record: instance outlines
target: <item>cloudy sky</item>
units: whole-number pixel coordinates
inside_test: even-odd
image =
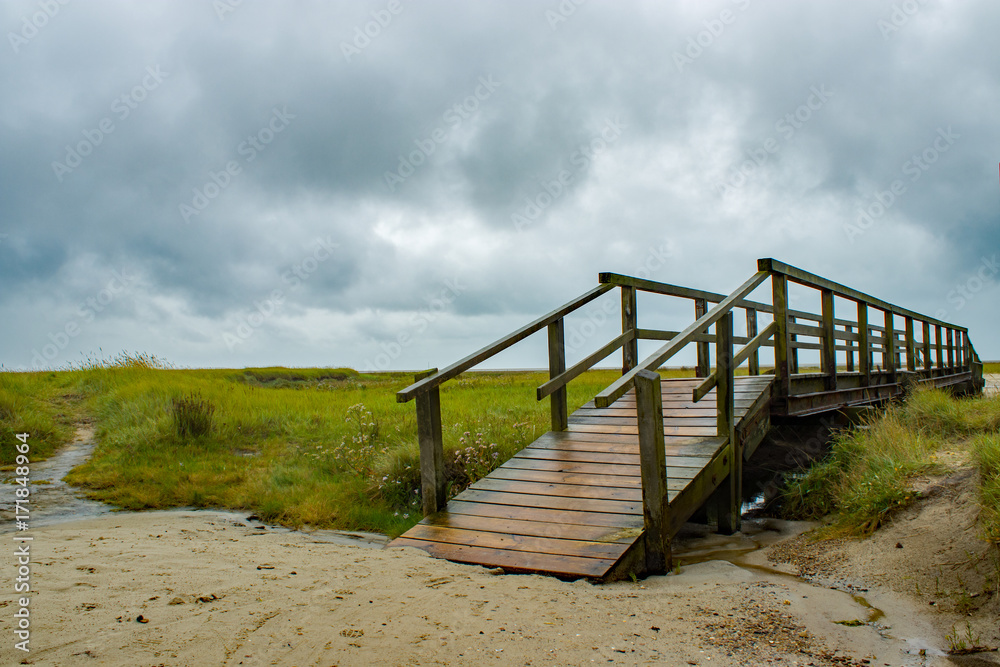
[[[180,367],[351,366],[361,370],[442,367],[594,286],[602,270],[728,293],[753,273],[757,257],[773,257],[915,310],[966,326],[982,357],[1000,359],[1000,189],[998,183],[1000,124],[1000,5],[990,0],[616,2],[540,0],[536,2],[280,2],[209,0],[142,2],[28,0],[1,4],[0,86],[6,92],[0,110],[0,360],[6,368],[57,367],[126,350],[153,353]],[[611,338],[619,312],[611,299],[594,304],[568,325],[573,361]],[[680,329],[690,322],[690,302],[641,300],[640,325]],[[497,366],[538,366],[544,362],[544,333],[494,361]],[[805,293],[796,306],[814,306]]]

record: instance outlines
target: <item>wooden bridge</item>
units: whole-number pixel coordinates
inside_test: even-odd
[[[412,546],[449,560],[520,571],[604,580],[665,572],[671,568],[670,541],[683,523],[704,507],[713,511],[720,532],[733,533],[740,528],[742,466],[769,430],[772,416],[794,417],[884,402],[921,383],[973,393],[982,390],[982,365],[968,337],[967,329],[916,313],[772,259],[760,259],[757,272],[729,296],[615,274],[600,274],[598,287],[447,368],[419,373],[415,383],[396,394],[400,403],[416,399],[421,461],[423,520],[389,545]],[[446,496],[439,385],[543,329],[548,329],[549,381],[537,388],[537,399],[550,398],[552,430],[448,502]],[[563,318],[615,288],[621,292],[622,333],[567,370]],[[694,301],[694,322],[679,332],[638,327],[637,295],[639,291]],[[568,416],[566,384],[621,348],[623,375],[573,414]],[[697,379],[664,379],[655,371],[691,343],[697,347]],[[789,284],[801,291],[819,291],[819,314],[789,308]],[[819,372],[799,372],[799,350],[819,351]],[[638,340],[668,341],[643,361],[638,360]],[[770,279],[770,303],[749,300],[752,293]],[[773,368],[761,373],[760,350],[773,347]],[[734,335],[734,313],[738,309],[746,314],[745,335]],[[736,376],[736,369],[746,364],[747,375]]]

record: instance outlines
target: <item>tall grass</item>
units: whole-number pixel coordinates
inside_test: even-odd
[[[16,422],[41,435],[46,424],[55,425],[53,444],[66,440],[73,415],[59,427],[60,394],[79,395],[79,412],[95,423],[97,446],[91,460],[71,471],[68,481],[87,490],[90,496],[128,510],[192,506],[243,509],[282,524],[400,533],[419,519],[419,464],[414,405],[397,403],[394,393],[412,382],[412,377],[400,374],[361,374],[349,369],[177,370],[151,356],[127,354],[108,360],[91,360],[65,371],[29,374],[0,374],[0,389],[27,385],[14,393],[26,402],[15,414],[44,416],[44,423],[26,423],[0,411],[0,424],[13,429]],[[452,495],[487,473],[549,429],[548,401],[535,402],[533,389],[548,378],[543,373],[465,373],[441,387],[442,423],[449,491]],[[619,375],[613,371],[592,371],[573,381],[568,390],[570,410],[587,401]]]
[[[935,453],[944,446],[969,448],[982,474],[982,529],[985,537],[994,541],[1000,536],[1000,446],[997,441],[1000,430],[1000,397],[957,399],[942,390],[917,390],[903,403],[891,405],[881,414],[867,420],[857,428],[837,434],[827,457],[789,484],[783,494],[783,509],[788,517],[815,519],[830,515],[834,521],[823,531],[827,535],[868,535],[891,517],[894,512],[913,503],[918,498],[912,489],[913,478],[936,468]]]
[[[66,378],[56,373],[25,373],[3,372],[0,376],[0,467],[9,467],[14,464],[17,453],[14,446],[18,443],[15,434],[27,433],[31,461],[36,462],[49,457],[56,449],[70,440],[73,434],[72,426],[78,407],[77,397],[66,387]]]

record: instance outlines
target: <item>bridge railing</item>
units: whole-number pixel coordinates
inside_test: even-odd
[[[773,259],[760,259],[757,267],[771,276],[775,353],[776,396],[787,414],[807,414],[829,409],[840,404],[882,400],[898,393],[904,374],[911,381],[931,383],[940,386],[963,383],[982,386],[982,366],[965,328],[909,310]],[[821,314],[811,314],[789,308],[788,283],[794,283],[820,292]],[[800,373],[798,350],[819,350],[819,373]],[[848,314],[836,313],[834,296],[853,303]],[[837,360],[841,351],[844,359],[843,370]]]
[[[508,335],[443,369],[431,369],[417,375],[414,383],[397,393],[397,402],[416,401],[418,439],[420,445],[422,502],[424,514],[436,512],[445,506],[444,454],[441,425],[439,388],[442,384],[542,330],[547,329],[549,380],[536,389],[536,399],[550,398],[551,430],[564,431],[568,425],[567,384],[618,350],[622,349],[623,373],[630,373],[638,364],[638,340],[675,340],[681,335],[686,343],[694,341],[698,349],[697,373],[701,378],[710,375],[709,346],[716,337],[702,331],[695,333],[638,328],[637,291],[692,300],[696,314],[708,313],[707,304],[727,300],[727,296],[689,288],[611,273],[601,273],[599,279],[600,285]],[[622,324],[621,333],[571,367],[566,367],[565,320],[567,316],[615,288],[620,290]],[[757,311],[770,311],[770,305],[738,300],[740,306],[746,308],[749,337],[757,335]],[[750,373],[759,374],[759,364],[755,353],[750,359]],[[734,342],[746,344],[751,338],[736,337]]]
[[[424,515],[434,513],[446,505],[439,388],[442,384],[546,328],[548,339],[549,380],[536,389],[536,399],[550,398],[551,430],[562,431],[568,427],[567,384],[621,348],[623,375],[594,397],[595,406],[604,409],[635,386],[636,377],[655,372],[689,344],[697,346],[696,375],[705,379],[693,392],[695,402],[717,387],[718,432],[734,448],[733,376],[737,367],[747,362],[749,375],[761,374],[759,348],[773,346],[777,386],[773,402],[787,414],[808,414],[851,402],[882,400],[898,393],[900,373],[913,373],[918,380],[946,384],[968,381],[982,383],[982,366],[964,328],[915,313],[772,259],[760,259],[757,272],[729,296],[612,273],[600,273],[597,287],[442,370],[432,369],[416,375],[415,382],[397,393],[397,402],[416,401]],[[566,368],[565,317],[617,287],[620,291],[622,332],[570,368]],[[639,328],[636,295],[640,291],[693,301],[695,321],[680,332]],[[821,314],[789,308],[789,281],[821,291]],[[820,373],[799,373],[798,350],[820,350]],[[837,318],[834,309],[834,296],[854,301],[858,306],[856,319]],[[772,297],[771,304],[749,300],[748,295],[770,277]],[[638,340],[664,340],[666,344],[642,361],[638,359]],[[745,310],[747,336],[733,336],[733,310]],[[883,312],[882,325],[869,320],[869,309]],[[845,352],[846,371],[838,371],[837,352]],[[769,314],[772,321],[759,331],[759,314]],[[735,515],[728,519],[738,523],[738,496],[733,497]],[[714,369],[710,358],[711,344],[716,346]],[[733,465],[738,467],[741,456],[733,451]],[[881,355],[881,365],[873,365],[875,354]],[[896,328],[896,318],[903,318],[903,329]],[[734,344],[743,346],[735,355]]]

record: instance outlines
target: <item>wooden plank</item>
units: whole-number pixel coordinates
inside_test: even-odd
[[[569,424],[578,424],[620,426],[635,425],[637,422],[635,417],[593,417],[575,414],[569,418]],[[666,421],[667,427],[672,426],[682,427],[687,426],[693,427],[702,426],[711,426],[716,422],[714,417],[704,417],[696,415],[682,417],[673,417]]]
[[[637,425],[591,424],[581,424],[571,421],[566,432],[615,433],[620,433],[638,435]],[[670,435],[697,436],[715,436],[715,429],[711,427],[697,426],[665,426],[665,434]]]
[[[640,488],[641,482],[638,471],[633,475],[609,475],[596,472],[581,472],[558,470],[540,469],[529,464],[524,464],[522,459],[522,466],[501,467],[495,470],[490,474],[490,478],[514,480],[587,485],[630,488]],[[697,469],[673,467],[667,469],[668,477],[688,480],[697,474]]]
[[[569,473],[560,471],[540,470],[528,468],[510,468],[502,467],[492,471],[487,479],[542,483],[577,485],[592,487],[627,488],[636,489],[641,488],[641,476],[608,475],[589,473]]]
[[[533,521],[527,521],[442,512],[422,520],[420,524],[449,528],[508,534],[609,543],[630,544],[635,540],[638,529],[607,526],[599,526]]]
[[[627,454],[634,454],[639,452],[637,436],[628,436],[633,438],[631,443],[606,443],[587,441],[576,442],[572,441],[558,441],[548,442],[541,446],[535,443],[528,448],[533,449],[561,450],[566,451],[588,451]],[[717,451],[719,444],[719,438],[703,439],[702,442],[680,445],[666,445],[666,454],[681,456],[711,456]]]
[[[585,443],[601,443],[609,445],[629,445],[638,446],[637,436],[620,434],[566,433],[568,432],[553,433],[549,432],[539,437],[530,447],[549,448],[562,448],[559,443],[567,443],[573,446],[581,445]],[[672,436],[666,438],[665,443],[668,448],[679,448],[689,446],[706,447],[714,443],[717,447],[721,441],[717,439],[694,436]]]
[[[642,514],[641,500],[636,502],[583,498],[571,498],[555,496],[533,494],[509,493],[468,488],[455,498],[463,501],[498,504],[522,507],[539,507],[543,508],[592,512],[600,512],[612,514]]]
[[[480,491],[489,491],[510,494],[523,494],[558,497],[573,499],[585,499],[608,500],[632,502],[642,501],[641,488],[609,487],[512,480],[496,478],[491,476],[479,480],[468,488]]]
[[[589,463],[601,463],[631,465],[639,465],[638,451],[635,455],[625,454],[618,454],[599,452],[554,450],[526,448],[515,455],[515,458],[524,459],[538,459],[554,461]],[[707,457],[699,456],[669,456],[668,465],[680,467],[690,467],[695,468],[705,465]]]
[[[562,575],[572,575],[599,578],[613,566],[614,560],[550,555],[458,545],[452,545],[400,537],[390,544],[394,547],[413,547],[421,549],[436,557],[458,562],[470,563],[491,567],[504,567],[505,569]]]
[[[639,474],[638,461],[634,464],[617,464],[578,462],[570,462],[544,459],[528,458],[522,459],[514,457],[509,460],[496,470],[514,469],[519,470],[528,470],[558,472],[569,474],[595,474],[611,476],[634,477],[638,478]]]
[[[467,546],[579,557],[617,560],[629,546],[614,542],[598,542],[573,539],[544,537],[479,531],[434,525],[417,524],[405,535],[409,539],[416,539],[451,544],[458,544]]]
[[[448,515],[461,514],[510,520],[535,521],[573,525],[600,526],[626,528],[641,528],[643,524],[641,515],[616,514],[573,510],[563,510],[547,508],[526,507],[463,501],[453,499],[448,504]]]

